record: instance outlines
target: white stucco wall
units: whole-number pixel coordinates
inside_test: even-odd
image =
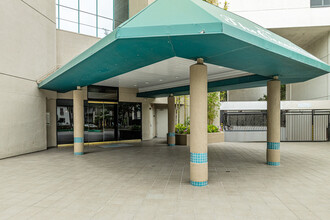
[[[258,87],[256,88],[244,89],[236,90],[232,90],[228,91],[228,97],[227,95],[228,101],[258,101],[258,99],[264,97],[262,96],[267,95],[267,87]]]
[[[316,8],[310,8],[310,0],[276,0],[278,1],[270,0],[229,0],[229,10],[241,16],[251,20],[261,25],[266,28],[300,27],[317,26],[326,26],[330,25],[330,21],[329,17],[330,11],[330,7]]]
[[[76,33],[62,30],[56,30],[56,42],[57,60],[57,64],[59,68],[86,50],[94,44],[100,40],[100,38],[95,37]]]
[[[328,74],[323,76],[301,83],[292,84],[287,86],[287,96],[288,100],[330,100],[330,74]],[[305,49],[323,61],[329,64],[330,62],[330,32],[318,39],[315,39],[314,43],[311,44]]]
[[[43,92],[38,89],[36,81],[43,75],[53,70],[56,65],[56,49],[55,45],[56,39],[55,30],[55,5],[53,1],[35,0],[2,0],[0,3],[0,76],[0,100],[1,104],[0,113],[0,158],[3,158],[17,155],[46,149],[46,98]]]
[[[147,6],[155,1],[156,0],[129,0],[129,17],[131,17],[135,15]]]
[[[131,17],[135,15],[140,11],[145,8],[148,4],[148,0],[129,0],[129,17]]]

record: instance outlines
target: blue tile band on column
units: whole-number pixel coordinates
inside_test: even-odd
[[[190,181],[191,185],[200,187],[205,186],[209,185],[208,184],[208,181],[198,182],[194,181]]]
[[[168,133],[168,137],[175,137],[175,133]]]
[[[175,146],[175,144],[168,144],[168,146]]]
[[[193,163],[207,163],[208,161],[208,154],[206,153],[190,153],[190,162]]]
[[[280,166],[280,162],[267,162],[268,165],[273,166]]]
[[[73,154],[79,156],[85,154],[82,152],[76,152]]]
[[[274,150],[280,150],[280,143],[271,142],[267,142],[267,149]]]
[[[75,137],[74,139],[74,143],[84,143],[84,138],[80,137]]]

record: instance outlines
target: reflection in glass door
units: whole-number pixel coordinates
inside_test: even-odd
[[[102,142],[103,140],[103,104],[90,104],[89,102],[88,109],[88,142]]]
[[[127,140],[138,139],[142,139],[142,107],[141,103],[119,103],[118,108],[118,128],[119,140]]]
[[[88,106],[88,142],[97,142],[112,141],[117,139],[116,134],[117,125],[116,118],[116,114],[117,105],[113,104],[95,103],[89,103]]]
[[[116,109],[117,111],[117,105],[109,104],[104,104],[104,133],[103,140],[106,141],[110,141],[117,140],[116,133],[117,135],[116,129],[117,131],[117,117],[116,119],[117,114]]]
[[[108,141],[140,139],[142,138],[142,107],[141,103],[123,103],[100,101],[87,101],[84,103],[85,123],[84,125],[85,129],[85,137],[84,139],[85,143],[100,142]],[[57,100],[57,141],[59,145],[64,144],[73,144],[74,140],[73,135],[73,100]]]

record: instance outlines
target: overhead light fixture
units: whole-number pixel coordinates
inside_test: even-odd
[[[162,79],[158,80],[161,82],[164,80]]]

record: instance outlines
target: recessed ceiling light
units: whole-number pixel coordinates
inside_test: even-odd
[[[161,82],[164,80],[162,79],[158,80]]]
[[[145,84],[149,84],[149,82],[145,82]]]
[[[177,79],[180,77],[177,77],[179,76],[175,77]]]
[[[134,85],[135,88],[137,85]]]

